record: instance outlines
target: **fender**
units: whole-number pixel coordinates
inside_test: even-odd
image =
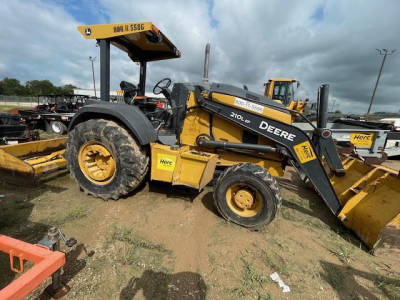
[[[79,110],[74,116],[69,125],[68,131],[73,130],[76,125],[85,121],[96,118],[104,118],[122,122],[134,135],[138,140],[141,145],[146,145],[157,140],[157,136],[152,125],[145,115],[136,107],[122,103],[116,103],[93,100],[88,100],[86,105]]]

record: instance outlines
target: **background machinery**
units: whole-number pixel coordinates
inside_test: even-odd
[[[67,133],[67,128],[75,112],[79,110],[85,103],[85,101],[90,97],[86,95],[69,94],[65,95],[38,95],[38,105],[32,110],[18,110],[19,114],[25,121],[28,127],[32,129],[40,129],[50,133],[63,134]]]
[[[274,100],[285,105],[287,109],[295,110],[303,114],[310,121],[316,124],[317,118],[317,114],[316,107],[312,106],[308,107],[309,99],[301,100],[295,100],[295,85],[296,89],[300,87],[300,83],[297,79],[291,78],[272,78],[264,83],[265,88],[264,95],[266,97]],[[304,118],[296,114],[292,114],[293,122],[303,122],[307,123]]]

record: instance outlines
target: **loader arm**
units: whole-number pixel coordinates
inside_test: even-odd
[[[250,131],[274,141],[282,147],[280,153],[287,156],[297,162],[313,184],[327,205],[334,214],[338,215],[341,209],[341,205],[327,174],[312,142],[306,133],[300,129],[291,125],[283,123],[232,105],[229,103],[224,104],[213,100],[213,92],[199,94],[201,87],[197,87],[195,92],[198,104],[212,114],[217,115],[243,127]]]

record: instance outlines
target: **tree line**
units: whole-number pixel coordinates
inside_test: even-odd
[[[11,96],[33,96],[35,97],[42,94],[71,94],[76,87],[70,84],[65,85],[61,86],[56,86],[48,80],[36,80],[26,81],[25,84],[21,84],[19,80],[12,78],[6,78],[0,80],[0,95]]]

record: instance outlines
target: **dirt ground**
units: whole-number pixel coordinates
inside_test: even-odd
[[[63,279],[72,289],[63,299],[370,299],[400,299],[400,262],[371,255],[354,235],[340,224],[317,195],[303,186],[292,169],[280,181],[284,201],[280,216],[261,232],[252,232],[223,220],[214,208],[211,186],[199,194],[184,188],[173,188],[169,185],[158,182],[144,183],[137,192],[124,199],[106,202],[83,194],[65,172],[35,188],[22,188],[3,183],[0,187],[0,193],[6,196],[0,200],[0,233],[33,243],[38,242],[50,226],[58,225],[68,237],[75,237],[79,243],[73,248],[62,247],[67,253],[68,264],[63,269]],[[16,277],[10,270],[8,256],[3,253],[0,257],[0,290]],[[269,278],[275,271],[290,288],[290,293],[283,293],[278,284]],[[50,299],[41,291],[50,283],[49,279],[30,295],[27,299]]]
[[[65,171],[52,177],[35,188],[22,188],[0,182],[0,217],[0,233],[35,244],[43,237],[50,226],[59,226],[67,237],[75,237],[79,243],[71,249],[63,245],[62,250],[66,251],[68,264],[63,268],[63,281],[71,287],[71,291],[63,299],[333,299],[400,299],[400,262],[371,255],[358,239],[333,216],[320,198],[312,191],[303,186],[294,171],[289,169],[285,177],[279,180],[282,189],[283,205],[278,219],[260,232],[252,232],[223,220],[213,205],[212,187],[208,187],[200,194],[186,188],[172,187],[168,184],[146,181],[136,193],[118,201],[103,201],[83,194]],[[10,269],[8,256],[0,251],[0,290],[17,277]],[[27,298],[30,299],[50,299],[42,292],[51,280],[47,280]],[[290,288],[290,293],[283,293],[278,284],[269,278],[275,271]],[[399,171],[400,161],[391,160],[384,164]]]

